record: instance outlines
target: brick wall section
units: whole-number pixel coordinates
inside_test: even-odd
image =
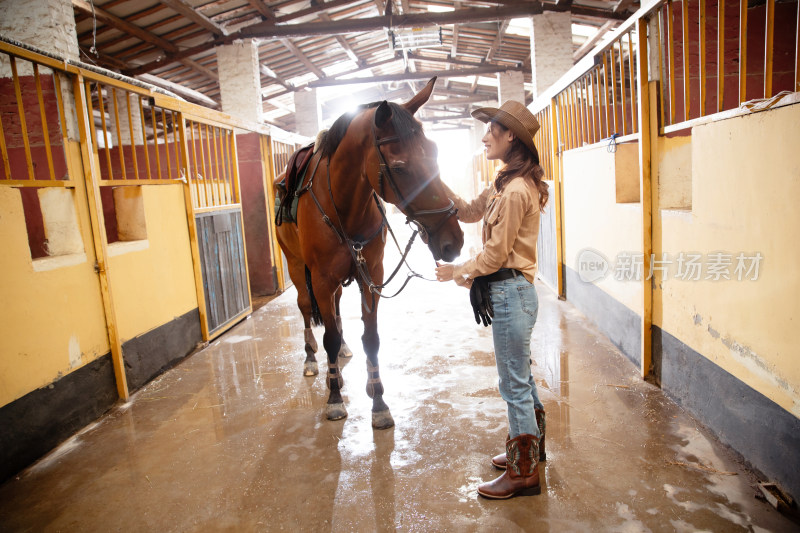
[[[17,180],[28,180],[27,161],[17,99],[12,78],[0,78],[0,117],[8,153],[11,176],[5,176],[5,170],[0,170],[0,177]],[[46,154],[45,141],[42,124],[42,116],[39,105],[34,76],[20,76],[19,80],[26,124],[26,131],[30,148],[35,179],[51,180]],[[67,170],[59,116],[52,75],[41,74],[40,79],[45,107],[44,119],[47,125],[54,170],[54,179],[67,179]]]
[[[254,297],[274,294],[277,288],[273,270],[270,232],[267,217],[266,195],[260,145],[260,135],[256,133],[247,133],[236,136],[245,240],[251,293]]]

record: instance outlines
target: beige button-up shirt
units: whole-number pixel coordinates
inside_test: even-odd
[[[537,271],[537,242],[540,224],[539,194],[533,180],[517,177],[508,182],[501,192],[497,192],[492,185],[486,189],[472,202],[467,202],[448,189],[448,194],[458,209],[459,220],[466,222],[476,222],[483,218],[482,240],[483,248],[478,254],[463,263],[455,265],[454,277],[457,284],[469,286],[475,277],[491,274],[502,268],[518,269],[532,284]]]

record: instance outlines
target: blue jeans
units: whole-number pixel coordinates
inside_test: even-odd
[[[510,279],[489,283],[491,301],[494,308],[494,316],[492,322],[492,329],[497,369],[499,376],[499,388],[501,396],[507,403],[509,427],[509,434],[512,439],[522,434],[530,434],[539,438],[540,434],[535,417],[535,408],[543,409],[531,371],[531,355],[530,344],[532,332],[538,313],[538,297],[534,286],[522,274]]]

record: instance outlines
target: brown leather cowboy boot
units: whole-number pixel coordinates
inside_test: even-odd
[[[535,409],[536,418],[541,437],[539,443],[539,462],[545,462],[546,460],[545,444],[546,422],[545,412],[544,409]],[[492,461],[492,465],[499,469],[504,470],[506,469],[506,454],[504,453],[493,457]]]
[[[537,437],[529,434],[523,434],[506,442],[506,471],[498,478],[493,481],[479,485],[478,492],[481,496],[492,499],[507,499],[519,494],[541,494],[541,489],[539,480],[538,461],[539,452]]]

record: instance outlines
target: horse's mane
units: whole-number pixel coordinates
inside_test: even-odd
[[[325,135],[320,144],[320,149],[323,157],[331,157],[334,153],[343,139],[352,120],[359,114],[365,110],[379,106],[382,102],[375,102],[370,104],[361,105],[354,111],[343,114],[332,125]],[[392,113],[391,122],[397,136],[403,141],[411,137],[421,129],[421,124],[416,120],[412,114],[401,105],[391,102],[387,102],[391,109]]]

